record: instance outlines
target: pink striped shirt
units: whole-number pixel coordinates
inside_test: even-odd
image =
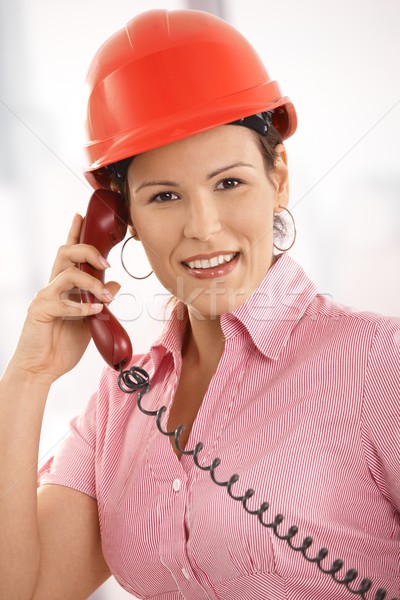
[[[289,255],[281,255],[256,292],[237,310],[220,318],[226,341],[223,356],[202,403],[191,432],[187,449],[202,441],[201,463],[208,464],[217,456],[222,460],[215,474],[221,482],[236,472],[241,477],[231,490],[239,495],[251,486],[255,491],[247,506],[256,509],[264,499],[271,504],[263,519],[270,522],[278,512],[286,515],[279,531],[286,531],[290,525],[298,525],[297,546],[308,535],[315,540],[308,554],[314,556],[322,546],[330,550],[323,564],[327,569],[337,557],[345,560],[341,574],[353,567],[361,574],[351,586],[355,588],[366,575],[375,582],[367,597],[372,599],[378,585],[388,589],[387,599],[400,594],[400,320],[373,314],[355,312],[316,292],[315,286]],[[141,599],[186,600],[335,600],[355,597],[265,529],[205,473],[197,468],[189,455],[178,460],[167,438],[157,431],[154,418],[140,413],[135,398],[118,390],[116,372],[106,368],[97,390],[83,414],[73,422],[70,434],[40,482],[69,486],[97,499],[104,556],[115,578],[126,590]],[[186,322],[184,306],[178,304],[162,335],[147,354],[133,359],[150,373],[152,387],[142,401],[145,408],[171,407],[181,368],[181,348]]]

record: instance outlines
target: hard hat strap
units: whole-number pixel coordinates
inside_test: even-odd
[[[254,130],[255,131],[264,136],[268,135],[269,128],[271,124],[273,111],[268,111],[259,113],[237,120],[228,124],[244,126]]]

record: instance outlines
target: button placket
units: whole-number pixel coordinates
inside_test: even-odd
[[[162,563],[170,572],[183,596],[191,600],[210,600],[209,594],[198,580],[190,564],[190,560],[187,554],[186,537],[182,525],[186,508],[186,487],[187,481],[183,475],[172,480],[172,476],[169,482],[164,481],[160,489],[159,515],[160,531],[160,558]]]

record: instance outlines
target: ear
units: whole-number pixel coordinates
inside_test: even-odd
[[[129,224],[128,226],[128,230],[131,236],[136,240],[140,240],[140,238],[136,230],[133,225]]]
[[[283,144],[278,144],[275,149],[278,154],[278,158],[276,159],[274,168],[268,174],[271,181],[276,191],[274,206],[276,212],[280,212],[279,207],[287,207],[289,200],[289,182],[286,150]]]

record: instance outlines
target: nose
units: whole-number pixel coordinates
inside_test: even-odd
[[[221,224],[219,211],[216,201],[212,199],[206,194],[197,194],[188,200],[185,216],[184,235],[188,238],[197,239],[201,241],[208,241],[210,238],[221,230]]]

